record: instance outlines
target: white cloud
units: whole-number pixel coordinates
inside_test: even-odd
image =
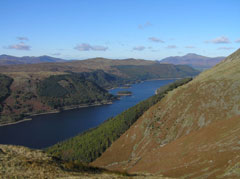
[[[148,39],[153,42],[160,43],[164,43],[164,41],[156,37],[149,37]]]
[[[98,46],[93,46],[89,44],[85,43],[84,43],[77,45],[74,49],[81,51],[106,51],[108,48],[109,47],[101,46],[96,45]]]
[[[205,41],[207,43],[221,44],[231,43],[230,42],[230,41],[227,37],[223,36],[219,37],[218,37],[214,39]]]
[[[141,51],[145,50],[145,46],[137,46],[133,48],[133,50],[140,51]]]
[[[185,48],[189,48],[190,49],[195,48],[195,46],[190,46],[192,45],[188,46],[185,46]]]
[[[52,55],[54,56],[58,56],[62,54],[60,53],[54,53]]]
[[[26,37],[17,37],[18,40],[23,41],[27,41],[30,40]]]
[[[219,47],[218,50],[231,50],[235,48],[232,47]]]
[[[175,45],[170,45],[165,48],[171,49],[174,49],[178,47]]]
[[[138,27],[139,29],[143,29],[151,26],[153,25],[149,22],[144,23],[146,24],[139,24]]]
[[[240,39],[238,39],[234,42],[239,43],[240,43]]]
[[[17,43],[19,44],[10,45],[7,47],[5,48],[9,49],[22,50],[30,50],[31,47],[30,46],[23,43]]]

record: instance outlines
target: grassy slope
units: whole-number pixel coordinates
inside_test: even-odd
[[[218,177],[227,178],[239,178],[240,174],[239,168],[240,162],[239,154],[240,152],[239,144],[240,130],[240,116],[236,116],[232,118],[214,122],[196,131],[191,132],[189,135],[183,136],[166,145],[159,146],[154,140],[153,135],[151,138],[147,138],[147,134],[142,133],[138,128],[142,124],[138,123],[135,125],[127,132],[110,148],[98,159],[91,164],[94,166],[99,166],[114,170],[127,171],[131,173],[140,172],[145,172],[155,174],[161,172],[163,176],[176,178],[180,177],[187,178],[214,178]],[[147,145],[151,145],[151,149],[150,151]],[[135,139],[131,137],[135,135]]]
[[[240,90],[240,73],[239,69],[240,63],[240,49],[222,62],[214,67],[202,73],[189,83],[178,88],[168,93],[160,102],[153,106],[140,117],[134,125],[115,142],[112,145],[105,153],[92,164],[110,169],[126,170],[132,172],[143,172],[143,171],[155,173],[162,172],[169,176],[174,175],[175,177],[192,176],[216,176],[227,175],[236,177],[240,175],[238,168],[240,149],[236,138],[239,134],[238,128],[239,124],[240,104],[240,100],[239,96]],[[203,151],[206,149],[210,154]]]
[[[146,174],[136,175],[129,175],[126,173],[113,172],[103,169],[89,166],[79,163],[67,162],[51,156],[39,150],[32,150],[28,148],[19,146],[5,145],[0,145],[0,160],[1,158],[0,167],[0,178],[47,178],[51,179],[60,178],[76,178],[87,179],[91,178],[96,179],[118,179],[135,178],[139,179],[146,178]],[[164,178],[160,176],[155,176],[147,175],[148,178],[159,179],[157,178]]]
[[[65,141],[59,143],[47,149],[48,152],[58,157],[60,157],[66,160],[87,162],[91,162],[101,155],[109,146],[123,134],[141,115],[153,105],[162,99],[167,92],[172,90],[190,81],[191,79],[177,81],[170,85],[159,93],[141,102],[135,106],[130,108],[122,113],[113,118],[106,121],[95,129],[92,129],[84,133]]]

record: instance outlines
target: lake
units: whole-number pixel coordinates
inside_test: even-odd
[[[22,122],[17,124],[5,126],[0,127],[0,144],[8,144],[21,145],[26,146],[32,148],[44,148],[52,145],[60,141],[67,139],[85,131],[89,129],[97,126],[109,118],[113,117],[127,109],[135,105],[141,101],[153,95],[156,89],[162,86],[174,81],[175,80],[155,80],[151,81],[146,81],[141,83],[133,84],[131,88],[125,89],[118,88],[110,90],[110,93],[115,94],[119,91],[131,91],[133,96],[122,96],[120,100],[114,101],[113,104],[83,108],[64,111],[58,113],[41,115],[33,117],[33,120],[29,121]]]

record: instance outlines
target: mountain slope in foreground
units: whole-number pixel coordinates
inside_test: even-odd
[[[200,70],[204,70],[212,67],[222,61],[225,57],[213,57],[213,58],[200,55],[194,54],[195,53],[190,53],[183,56],[174,56],[165,58],[158,62],[163,63],[165,63],[179,65],[188,65],[196,69]]]
[[[128,176],[124,174],[114,172],[110,172],[103,169],[95,168],[80,164],[65,162],[59,159],[53,157],[39,150],[32,150],[25,147],[18,146],[4,145],[0,145],[0,178],[53,178],[51,179],[60,178],[73,178],[77,179],[79,178],[110,179],[114,179],[121,178],[119,179],[132,178],[143,178],[147,177],[153,179],[164,178],[160,176],[154,176],[143,174],[142,175]]]
[[[240,178],[240,144],[239,140],[240,134],[240,49],[234,53],[213,68],[202,73],[192,81],[170,92],[159,102],[153,106],[147,111],[132,125],[130,129],[126,132],[115,142],[106,151],[102,156],[92,163],[92,165],[104,167],[111,170],[123,170],[131,173],[140,172],[146,172],[154,174],[160,173],[167,177],[206,178],[213,178],[217,177],[224,178]]]

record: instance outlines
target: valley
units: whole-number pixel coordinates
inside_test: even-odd
[[[237,167],[239,162],[238,157],[238,128],[239,110],[238,103],[239,85],[237,79],[239,78],[238,67],[240,51],[238,50],[214,67],[203,72],[193,79],[187,78],[170,83],[170,80],[159,80],[166,83],[160,88],[155,88],[150,91],[152,95],[155,91],[155,95],[142,101],[135,102],[134,106],[126,107],[122,113],[116,113],[111,117],[97,122],[94,127],[77,135],[77,133],[71,134],[73,138],[52,142],[50,147],[44,150],[50,155],[64,161],[86,163],[93,167],[102,168],[108,171],[132,174],[143,173],[148,175],[178,178],[179,177],[220,177],[238,177]],[[101,69],[79,73],[73,72],[63,72],[47,76],[39,80],[35,89],[42,102],[51,108],[60,109],[70,105],[79,105],[84,103],[80,100],[90,100],[89,105],[94,101],[104,99],[103,96],[111,101],[116,100],[115,96],[123,87],[117,88],[115,92],[110,93],[105,89],[132,84],[128,90],[132,91],[136,86],[156,82],[151,80],[143,83],[133,84],[139,82],[160,77],[157,69],[162,67],[148,65],[143,71],[137,66],[130,65],[120,66],[115,69],[124,71],[118,76],[116,72],[108,73]],[[2,96],[6,101],[12,96],[7,89],[13,89],[8,86],[14,84],[14,78],[6,76],[6,72],[4,72],[2,84],[6,84],[5,92]],[[171,73],[174,77],[179,78],[187,75],[180,73]],[[86,91],[84,98],[78,96],[85,87]],[[89,89],[93,90],[97,97],[93,95]],[[131,96],[126,96],[122,98],[131,98]],[[142,88],[136,87],[140,92]],[[73,101],[77,99],[80,104]],[[150,68],[152,73],[147,72]],[[57,99],[60,95],[62,100]],[[55,89],[59,89],[56,94]],[[147,162],[149,167],[145,167]],[[14,74],[14,72],[7,73]],[[30,123],[34,121],[25,122]]]
[[[0,179],[154,179],[240,179],[240,30],[240,0],[163,1],[151,0],[124,0],[118,1],[100,0],[58,1],[1,0],[0,5],[0,120]]]
[[[32,115],[51,112],[58,112],[63,110],[92,105],[108,104],[117,99],[117,97],[110,94],[105,90],[127,84],[137,83],[145,80],[154,79],[166,79],[190,77],[198,74],[199,72],[188,66],[181,65],[159,64],[153,61],[129,59],[125,60],[114,60],[98,58],[94,59],[91,59],[79,61],[48,63],[16,65],[0,66],[0,73],[12,79],[12,83],[9,87],[9,93],[7,98],[4,98],[0,100],[1,105],[0,124],[5,125],[9,123],[14,123],[24,119],[29,119]]]

